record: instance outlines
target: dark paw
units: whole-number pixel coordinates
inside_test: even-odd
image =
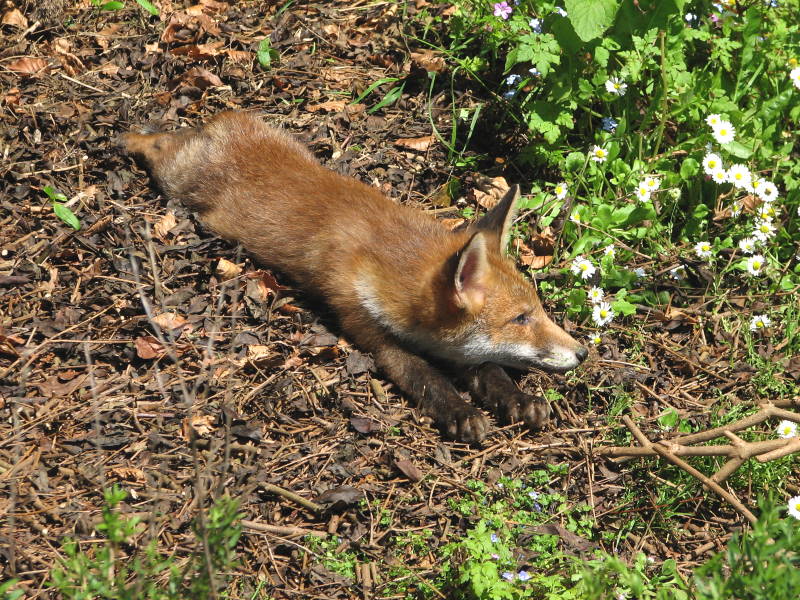
[[[446,415],[442,424],[445,432],[450,438],[470,444],[477,444],[485,438],[489,431],[491,426],[488,418],[478,409],[464,402],[463,405],[450,407],[449,415]]]
[[[545,399],[520,392],[516,392],[509,395],[499,402],[499,407],[500,416],[504,423],[508,424],[522,422],[531,429],[541,429],[550,420],[551,414],[551,410],[549,404]]]

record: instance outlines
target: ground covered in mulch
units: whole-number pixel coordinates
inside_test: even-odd
[[[348,2],[160,2],[161,17],[150,17],[133,3],[119,12],[98,12],[87,2],[5,3],[0,48],[0,492],[0,579],[16,575],[32,597],[48,597],[44,582],[66,535],[91,545],[102,502],[101,490],[116,482],[130,492],[122,510],[142,517],[162,551],[184,557],[196,547],[190,524],[199,507],[224,492],[240,500],[246,523],[240,546],[241,598],[259,584],[271,597],[340,598],[367,595],[364,584],[333,572],[303,550],[307,534],[337,533],[341,552],[355,549],[370,568],[370,593],[381,595],[388,565],[403,563],[422,581],[436,577],[441,566],[425,551],[398,556],[388,541],[402,533],[430,530],[430,551],[465,532],[471,519],[454,513],[447,500],[468,495],[467,481],[524,476],[545,464],[568,463],[568,476],[555,483],[572,504],[588,503],[600,531],[619,532],[634,512],[647,524],[659,520],[653,477],[666,472],[596,457],[596,446],[626,439],[613,408],[622,392],[644,428],[671,406],[694,427],[708,426],[713,407],[756,400],[737,332],[724,330],[705,306],[702,273],[698,274],[696,298],[674,288],[681,311],[648,311],[637,316],[646,337],[622,325],[579,371],[564,377],[534,373],[520,377],[523,388],[554,397],[555,420],[543,433],[500,427],[480,449],[445,441],[410,409],[360,352],[330,329],[323,313],[232,245],[208,235],[184,208],[161,200],[141,170],[116,150],[115,137],[139,124],[155,123],[167,128],[196,123],[222,109],[246,108],[297,134],[328,167],[376,185],[397,200],[453,218],[441,191],[453,174],[445,148],[432,136],[431,122],[448,131],[452,99],[465,106],[490,99],[482,87],[464,79],[429,92],[424,60],[410,38],[416,4]],[[720,547],[739,518],[729,506],[699,492],[687,498],[683,516],[610,543],[599,537],[592,544],[628,558],[638,550],[689,567]],[[505,168],[512,147],[498,135],[480,172],[457,172],[463,187],[456,208],[477,207],[472,189],[483,176],[505,176],[512,183],[538,176]],[[403,95],[393,104],[369,113],[379,96],[352,107],[350,101],[382,77],[407,77]],[[63,193],[82,224],[77,232],[55,216],[44,187]],[[670,256],[639,264],[658,274],[653,284],[670,290]],[[255,52],[266,35],[277,54],[268,69],[259,64]],[[637,488],[640,502],[628,507],[618,504],[625,489]],[[566,323],[577,337],[590,330]],[[284,490],[317,504],[304,506]]]

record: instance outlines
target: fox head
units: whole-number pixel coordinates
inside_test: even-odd
[[[447,308],[428,323],[439,323],[440,330],[434,333],[435,340],[444,340],[444,345],[433,342],[431,352],[451,360],[469,364],[492,362],[509,367],[525,369],[533,367],[552,372],[563,372],[575,368],[586,358],[588,351],[548,317],[543,308],[534,284],[524,277],[506,253],[520,189],[515,184],[494,208],[467,230],[464,245],[450,260],[435,288],[440,296],[432,305]]]

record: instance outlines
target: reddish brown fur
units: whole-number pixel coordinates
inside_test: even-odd
[[[459,348],[484,335],[493,342],[515,344],[521,341],[535,349],[558,348],[585,355],[576,342],[545,315],[534,288],[503,253],[510,215],[496,211],[468,231],[452,232],[419,211],[392,202],[370,186],[323,168],[305,147],[250,114],[226,111],[211,119],[204,127],[170,134],[126,134],[122,141],[128,151],[144,160],[157,183],[168,196],[179,199],[198,212],[202,221],[221,236],[240,243],[262,262],[291,276],[302,288],[323,298],[336,312],[344,332],[363,348],[373,352],[378,363],[404,391],[415,398],[450,434],[470,441],[481,439],[488,428],[483,415],[459,399],[453,387],[431,365],[407,351],[407,346],[461,363],[481,363],[485,360],[462,357]],[[521,408],[510,416],[538,426],[544,419],[539,404],[521,402]],[[522,312],[530,314],[529,323],[519,324],[511,321]],[[453,283],[459,265],[465,266],[461,283]],[[523,367],[531,361],[508,359],[505,363]]]

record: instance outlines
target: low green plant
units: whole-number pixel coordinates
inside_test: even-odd
[[[51,201],[54,213],[59,219],[77,231],[81,226],[80,221],[76,215],[66,206],[67,198],[63,193],[58,192],[51,186],[45,186],[42,190],[48,197]]]
[[[176,600],[203,599],[224,593],[228,571],[235,566],[235,548],[240,535],[238,503],[230,498],[221,498],[209,509],[206,518],[195,522],[193,529],[201,547],[181,569],[173,556],[158,553],[155,539],[141,550],[134,546],[134,539],[141,530],[139,517],[126,518],[117,509],[127,495],[120,487],[114,486],[104,492],[104,504],[101,523],[97,527],[97,532],[104,537],[104,541],[93,546],[92,551],[83,551],[76,540],[67,540],[61,545],[65,558],[51,571],[48,585],[68,600]]]
[[[103,11],[116,11],[125,8],[125,3],[121,1],[115,0],[105,1],[107,0],[91,0],[92,5]],[[148,0],[135,0],[138,5],[145,11],[154,16],[159,16],[159,10]]]

